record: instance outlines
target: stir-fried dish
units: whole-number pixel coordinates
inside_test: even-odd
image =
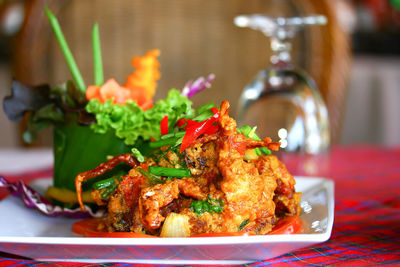
[[[236,121],[229,116],[229,102],[223,101],[219,109],[211,108],[213,115],[200,122],[186,119],[179,120],[172,131],[168,132],[165,122],[167,117],[161,121],[161,138],[149,143],[153,150],[146,158],[140,152],[121,155],[113,158],[94,169],[80,174],[76,177],[76,190],[81,208],[85,209],[82,199],[82,183],[107,172],[122,162],[132,167],[127,175],[119,177],[113,177],[94,183],[91,195],[98,205],[106,207],[107,215],[97,226],[97,230],[107,232],[128,232],[166,237],[181,236],[191,236],[207,233],[240,232],[263,235],[268,234],[281,219],[301,213],[299,205],[301,193],[295,192],[295,181],[284,165],[275,155],[271,155],[270,151],[277,151],[280,143],[273,143],[269,137],[262,140],[254,137],[254,132],[241,128],[237,129]]]

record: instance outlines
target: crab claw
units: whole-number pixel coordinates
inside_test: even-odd
[[[86,210],[86,209],[83,203],[82,196],[82,183],[90,179],[101,175],[112,169],[120,163],[123,162],[133,168],[140,164],[136,160],[131,154],[127,153],[125,154],[119,155],[101,164],[97,167],[91,170],[86,171],[81,173],[76,176],[75,181],[76,192],[79,204],[82,210]]]

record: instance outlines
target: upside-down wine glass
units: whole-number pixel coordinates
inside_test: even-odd
[[[272,54],[268,67],[260,71],[250,83],[244,88],[240,99],[237,117],[239,126],[243,125],[258,126],[257,133],[264,137],[268,136],[281,142],[279,156],[293,173],[299,175],[311,175],[326,174],[329,167],[329,160],[330,134],[327,108],[312,78],[304,71],[294,65],[291,60],[291,40],[301,27],[308,25],[326,25],[326,18],[322,16],[294,17],[290,18],[273,18],[263,15],[255,14],[237,16],[234,21],[235,25],[241,27],[248,27],[262,32],[269,37]]]

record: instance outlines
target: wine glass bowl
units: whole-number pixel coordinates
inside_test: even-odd
[[[248,27],[262,32],[269,37],[272,54],[267,68],[260,71],[254,78],[243,90],[239,101],[237,118],[239,125],[258,125],[257,132],[260,136],[268,136],[281,143],[280,156],[284,162],[287,158],[297,158],[301,163],[297,164],[294,171],[299,174],[316,174],[315,169],[327,165],[319,163],[320,159],[326,159],[330,145],[330,137],[328,111],[319,91],[311,77],[304,71],[292,63],[290,53],[292,47],[290,41],[298,31],[300,27],[307,25],[326,25],[326,18],[322,16],[316,16],[285,18],[272,18],[262,15],[242,15],[235,18],[235,24],[240,27]],[[313,168],[307,162],[317,162]]]

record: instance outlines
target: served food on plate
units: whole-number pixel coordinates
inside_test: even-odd
[[[300,193],[295,192],[295,181],[281,161],[270,152],[278,150],[280,143],[273,143],[269,137],[262,140],[256,136],[255,130],[247,126],[237,129],[236,121],[229,116],[229,102],[223,101],[219,109],[212,106],[204,107],[203,112],[193,119],[181,119],[177,122],[168,120],[166,115],[160,123],[161,137],[149,143],[150,150],[145,157],[137,148],[133,155],[129,153],[115,157],[95,168],[79,174],[76,178],[76,190],[81,208],[85,209],[82,199],[82,183],[108,171],[121,162],[131,167],[127,174],[108,178],[94,183],[91,195],[98,205],[107,207],[107,216],[98,224],[97,228],[106,232],[129,232],[167,237],[184,237],[207,233],[243,232],[262,235],[269,233],[280,219],[299,214]]]
[[[14,83],[12,96],[6,98],[4,104],[6,112],[11,119],[20,119],[27,112],[31,113],[28,128],[24,136],[26,140],[33,140],[40,129],[52,123],[54,127],[54,153],[55,157],[54,186],[49,188],[45,197],[54,204],[63,206],[65,210],[47,208],[39,210],[50,215],[81,215],[82,211],[73,208],[79,206],[84,211],[89,210],[87,215],[101,217],[79,222],[74,225],[74,231],[85,236],[166,237],[211,236],[253,234],[258,235],[292,233],[299,231],[301,225],[299,205],[301,194],[295,191],[295,181],[281,161],[270,151],[277,151],[280,145],[269,138],[260,139],[256,133],[256,127],[244,126],[238,127],[235,120],[229,116],[229,103],[224,100],[218,108],[211,102],[193,110],[189,97],[210,85],[214,75],[188,83],[181,92],[174,89],[170,90],[167,97],[154,103],[153,98],[160,74],[157,58],[159,50],[151,50],[142,57],[134,57],[132,61],[135,71],[127,77],[126,83],[121,85],[114,79],[103,80],[98,29],[96,24],[93,31],[93,41],[95,73],[94,84],[86,87],[54,15],[46,8],[47,14],[61,46],[75,82],[69,82],[60,87],[29,87],[18,82]],[[32,201],[46,201],[36,197]],[[107,213],[95,213],[105,209]]]

